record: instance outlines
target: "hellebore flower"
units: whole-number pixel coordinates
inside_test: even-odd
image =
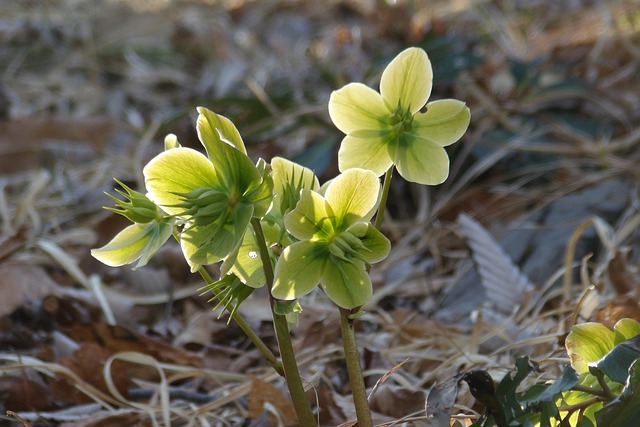
[[[271,203],[272,193],[272,183],[267,165],[261,160],[255,166],[247,155],[241,137],[231,121],[200,106],[197,128],[199,138],[206,150],[207,157],[194,149],[179,147],[176,142],[169,145],[174,147],[163,152],[150,161],[143,170],[149,197],[166,212],[185,224],[179,237],[182,248],[193,272],[201,265],[214,263],[226,257],[242,243],[244,234],[252,217],[260,218],[265,215]]]
[[[339,151],[339,168],[342,173],[351,168],[362,168],[370,170],[381,176],[394,164],[400,175],[408,181],[429,185],[436,185],[445,181],[449,172],[449,160],[444,147],[454,143],[465,133],[470,121],[470,112],[463,102],[451,99],[435,101],[426,104],[426,113],[420,113],[431,94],[433,74],[430,61],[425,51],[418,48],[408,48],[399,54],[383,71],[380,84],[380,93],[360,83],[351,83],[332,93],[329,103],[329,113],[336,127],[346,134]]]
[[[375,211],[380,187],[378,177],[371,171],[355,168],[347,171],[335,178],[326,188],[324,195],[307,188],[303,189],[296,207],[285,216],[285,225],[289,233],[299,240],[284,249],[276,264],[274,285],[272,291],[273,297],[284,300],[293,300],[312,291],[320,284],[325,293],[340,307],[350,309],[363,305],[372,295],[372,285],[365,265],[381,261],[388,255],[390,248],[389,240],[369,223]]]

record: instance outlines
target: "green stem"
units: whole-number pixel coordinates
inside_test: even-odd
[[[261,353],[266,360],[276,371],[279,375],[283,376],[284,372],[282,364],[264,342],[256,333],[240,313],[227,309],[233,319]],[[203,266],[199,266],[198,272],[208,286],[215,282]],[[180,235],[174,230],[173,235],[176,240],[180,243]],[[214,295],[219,299],[217,294],[214,290]]]
[[[392,178],[394,169],[394,164],[386,171],[385,175],[380,203],[376,216],[374,225],[376,229],[380,230],[383,220],[388,197]]]
[[[366,427],[373,426],[369,405],[366,392],[366,388],[360,364],[360,358],[354,326],[354,320],[349,316],[353,313],[350,310],[340,309],[341,325],[341,332],[348,374],[354,400],[354,404],[358,421],[358,427]],[[393,164],[387,171],[385,175],[380,202],[375,219],[374,227],[379,230],[382,224],[394,169]],[[367,271],[370,272],[371,265],[366,265]]]
[[[372,427],[373,424],[367,397],[366,388],[360,364],[360,358],[356,338],[353,319],[350,318],[350,310],[340,309],[341,329],[346,364],[358,422],[358,427]]]
[[[276,371],[279,375],[284,376],[284,372],[282,364],[264,342],[256,333],[242,315],[235,311],[236,312],[227,309],[233,319],[261,353],[266,360]],[[214,282],[207,271],[201,266],[198,270],[198,272],[208,285]]]
[[[276,301],[271,295],[274,279],[274,274],[271,260],[262,228],[259,219],[253,218],[251,223],[256,235],[256,240],[258,244],[267,287],[269,291],[269,295],[275,330],[283,366],[284,371],[284,375],[297,416],[299,425],[313,427],[318,425],[312,411],[304,389],[295,356],[289,332],[289,328],[286,316],[276,313],[275,308]]]

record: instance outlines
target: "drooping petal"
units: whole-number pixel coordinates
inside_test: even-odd
[[[227,193],[240,195],[262,180],[260,173],[244,150],[244,146],[234,125],[227,119],[203,108],[199,108],[200,114],[197,121],[197,130],[199,138],[205,147],[210,160],[214,165],[219,182]],[[234,139],[232,143],[222,136],[223,131],[230,133],[229,138]],[[214,127],[221,126],[221,128]]]
[[[384,102],[380,94],[374,90],[360,83],[351,83],[332,93],[329,102],[329,113],[332,120],[336,127],[346,134],[348,134],[356,130],[367,129],[374,130],[383,129],[389,126],[388,121],[391,112]]]
[[[199,188],[217,188],[219,184],[213,164],[204,155],[193,149],[180,147],[164,151],[151,160],[143,169],[143,173],[148,194],[153,201],[169,214],[178,215],[185,212],[183,207],[174,207],[185,200],[177,194],[185,194]]]
[[[407,134],[405,137],[409,140],[396,150],[396,167],[399,173],[405,180],[425,185],[437,185],[443,183],[449,175],[449,158],[444,148],[424,140],[410,138]]]
[[[429,58],[424,50],[417,48],[408,48],[396,56],[383,72],[381,79],[380,88],[381,94],[384,101],[390,108],[394,108],[399,105],[405,109],[414,113],[421,109],[426,103],[431,93],[433,76],[431,64]]]
[[[342,173],[351,168],[360,168],[370,170],[378,176],[383,175],[393,163],[393,159],[389,154],[389,140],[390,136],[388,134],[377,137],[357,137],[349,135],[344,138],[341,144],[338,155],[339,169]]]
[[[149,260],[160,248],[172,234],[173,226],[173,221],[153,221],[143,224],[134,224],[127,227],[116,235],[108,244],[100,248],[91,250],[92,256],[108,266],[116,267],[132,263],[137,260],[139,260],[134,269],[145,265]]]
[[[180,240],[183,252],[191,267],[192,272],[196,272],[200,265],[208,265],[219,261],[225,258],[241,244],[244,233],[248,226],[253,213],[253,205],[238,205],[233,209],[223,212],[211,224],[195,226],[188,224],[180,236]]]
[[[320,238],[332,235],[334,231],[333,225],[334,221],[334,214],[331,208],[320,194],[314,191],[307,189],[303,189],[300,195],[300,199],[295,209],[290,212],[285,217],[284,223],[287,231],[299,240],[308,240],[314,238]]]
[[[380,189],[380,183],[377,175],[369,170],[354,168],[344,172],[334,179],[327,188],[325,194],[325,198],[327,202],[331,207],[335,216],[336,229],[341,231],[345,230],[351,225],[358,221],[369,221],[373,215],[373,210],[378,200],[378,196]]]
[[[199,115],[197,123],[197,127],[201,141],[208,153],[217,149],[216,146],[211,144],[211,141],[220,140],[220,139],[233,146],[244,154],[246,154],[246,148],[239,132],[233,123],[227,118],[221,115],[215,113],[203,107],[197,107]]]
[[[261,178],[254,181],[245,191],[241,198],[242,202],[254,205],[254,210],[253,214],[255,218],[262,219],[270,209],[272,204],[274,195],[273,188],[273,180],[271,174],[271,166],[262,159],[259,159],[256,164],[256,168]]]
[[[441,146],[447,146],[459,140],[468,128],[470,121],[470,110],[462,101],[450,99],[431,102],[427,104],[427,112],[423,114],[416,114],[414,118],[412,134],[420,138]]]
[[[322,289],[333,302],[339,306],[346,309],[351,309],[361,306],[371,298],[373,291],[370,279],[363,262],[355,260],[352,262],[345,262],[334,259],[332,262],[328,262],[321,280]]]
[[[301,241],[293,244],[284,249],[277,262],[274,273],[275,278],[273,287],[271,292],[274,298],[285,300],[292,300],[307,294],[317,287],[321,279],[329,258],[326,242],[317,242]]]
[[[230,272],[234,274],[246,285],[255,288],[259,288],[265,284],[265,277],[258,246],[253,228],[248,228],[245,232],[241,245],[224,261],[220,269],[221,276]]]
[[[364,248],[363,250],[359,251],[360,254],[367,263],[373,264],[382,260],[387,257],[390,251],[390,242],[385,236],[370,223],[362,222],[355,224],[346,231],[360,240]]]

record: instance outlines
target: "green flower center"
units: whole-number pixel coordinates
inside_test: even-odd
[[[389,123],[392,127],[396,137],[400,140],[404,133],[412,131],[413,125],[413,115],[409,109],[404,109],[401,105],[397,105],[389,118]]]

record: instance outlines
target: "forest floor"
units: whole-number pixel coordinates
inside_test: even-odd
[[[113,192],[115,178],[141,189],[143,164],[162,150],[164,135],[175,132],[183,146],[200,147],[195,132],[196,107],[201,105],[230,118],[237,126],[253,159],[285,156],[314,169],[323,181],[337,175],[336,154],[342,135],[329,120],[327,105],[331,92],[354,80],[377,89],[382,68],[407,45],[427,50],[434,69],[433,99],[453,98],[465,101],[472,111],[471,126],[462,140],[450,147],[451,177],[439,187],[421,187],[394,179],[383,230],[392,242],[391,256],[373,267],[374,295],[357,324],[363,366],[377,424],[429,425],[424,402],[434,384],[441,386],[466,370],[487,369],[497,380],[513,367],[516,356],[527,355],[543,368],[531,382],[556,378],[568,360],[562,338],[576,322],[598,321],[610,326],[623,316],[640,320],[640,197],[640,11],[635,0],[492,1],[364,0],[300,1],[199,0],[9,1],[0,4],[0,411],[0,425],[81,426],[165,425],[168,416],[172,425],[293,425],[294,417],[283,384],[236,325],[201,295],[202,279],[190,274],[178,248],[168,245],[149,265],[139,269],[105,267],[90,256],[90,249],[104,245],[127,223],[101,207],[114,203],[103,192]],[[339,425],[355,418],[341,347],[338,311],[319,293],[304,298],[300,324],[292,329],[299,361],[322,425]],[[238,310],[276,351],[266,293],[257,290]],[[451,414],[464,426],[479,410],[465,385],[451,385],[458,398]]]

